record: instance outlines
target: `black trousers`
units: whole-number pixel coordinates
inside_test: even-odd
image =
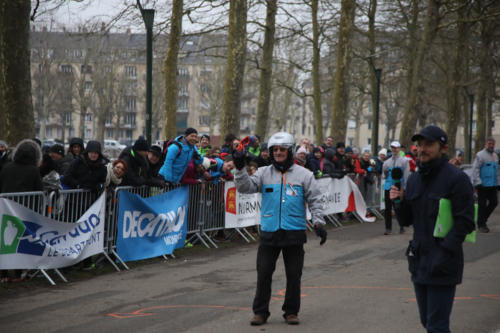
[[[449,322],[453,304],[456,287],[456,285],[438,286],[418,284],[414,282],[414,287],[419,310],[421,323],[428,333],[450,333]]]
[[[385,209],[384,213],[385,221],[385,226],[386,230],[392,230],[392,210],[394,203],[390,198],[390,191],[386,190],[385,189],[384,196]],[[396,214],[396,218],[400,226],[401,228],[402,226]]]
[[[301,282],[301,278],[304,260],[304,253],[303,244],[283,247],[276,247],[260,244],[257,256],[257,287],[255,297],[253,303],[253,312],[266,318],[270,316],[269,307],[271,292],[272,276],[275,270],[277,258],[282,251],[286,275],[286,291],[284,303],[282,307],[285,316],[291,314],[297,315],[300,308]]]
[[[478,227],[482,227],[486,226],[487,220],[496,207],[498,203],[497,196],[497,187],[479,187],[477,193],[478,191]]]

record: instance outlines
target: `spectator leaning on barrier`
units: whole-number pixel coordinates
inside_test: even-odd
[[[224,140],[224,143],[221,147],[221,153],[230,153],[232,150],[232,144],[235,139],[236,139],[235,135],[230,133],[231,134],[227,134]]]
[[[384,191],[385,213],[384,212],[385,220],[385,230],[384,235],[390,235],[392,232],[392,213],[393,203],[389,197],[389,193],[391,186],[397,183],[392,176],[396,168],[400,169],[402,176],[399,182],[401,189],[405,187],[410,173],[409,168],[409,163],[407,159],[399,154],[401,145],[398,141],[394,141],[390,144],[391,148],[392,156],[384,162],[382,170],[383,172]],[[401,221],[396,217],[400,226],[400,233],[404,233],[404,228]]]
[[[314,175],[318,178],[322,176],[323,164],[324,156],[324,152],[323,148],[321,146],[313,148],[312,153],[308,156],[306,164],[306,168],[307,168],[312,171]]]
[[[101,153],[101,144],[97,141],[89,141],[84,152],[77,157],[72,163],[62,178],[62,183],[66,186],[73,189],[79,188],[93,190],[100,190],[106,180],[107,170],[105,165],[106,165],[108,161]]]
[[[260,141],[260,137],[256,135],[252,135],[251,137],[250,135],[250,141],[248,149],[248,152],[251,158],[253,159],[257,158],[260,154],[261,148]]]
[[[109,188],[113,187],[118,186],[122,183],[123,178],[127,172],[127,165],[125,161],[120,159],[116,159],[115,161],[111,162],[106,165],[107,173],[106,179],[104,185],[105,188]]]
[[[1,171],[0,176],[0,193],[18,192],[41,191],[43,187],[39,170],[42,155],[40,147],[33,141],[28,139],[24,139],[18,144],[12,154],[12,161],[7,163]]]
[[[472,179],[474,187],[477,189],[478,199],[478,227],[481,232],[488,233],[487,220],[496,207],[498,202],[497,197],[497,193],[500,183],[500,175],[498,171],[499,163],[498,155],[494,152],[495,144],[495,139],[491,137],[487,139],[484,149],[477,153],[473,164],[472,173]]]
[[[207,134],[203,134],[200,139],[200,146],[199,151],[201,155],[205,157],[212,148],[212,147],[210,144],[210,136]]]
[[[325,157],[323,161],[323,175],[327,175],[331,177],[332,178],[342,178],[346,175],[345,174],[344,170],[340,169],[338,169],[336,164],[334,161],[335,156],[336,152],[333,148],[330,148],[325,151]]]
[[[7,163],[0,172],[0,193],[27,192],[43,190],[41,177],[39,171],[39,167],[42,155],[40,146],[32,140],[26,139],[18,143],[12,154],[12,161]],[[11,281],[9,275],[8,270],[0,270],[0,282],[7,282]],[[20,270],[14,270],[14,281],[20,281],[25,279],[25,273]]]
[[[125,148],[120,154],[118,158],[125,161],[127,165],[127,172],[123,179],[122,186],[138,186],[147,185],[149,170],[148,158],[149,146],[147,140],[141,136],[135,141],[133,146]]]
[[[366,174],[366,171],[360,167],[359,160],[356,154],[353,153],[353,148],[349,147],[345,149],[345,154],[344,156],[346,172],[351,173],[358,175],[362,175]]]
[[[159,175],[159,171],[163,164],[162,157],[162,151],[160,146],[156,145],[152,145],[149,151],[147,156],[148,166],[148,171],[146,179],[146,184],[151,186],[162,187],[166,185],[165,181],[161,175]]]
[[[382,173],[383,164],[387,157],[387,150],[385,147],[378,152],[377,157],[375,160],[376,164],[375,165],[375,172],[377,176],[379,181],[380,181]]]
[[[410,149],[406,154],[406,158],[409,160],[410,172],[415,172],[416,170],[417,164],[417,160],[418,150],[416,145],[412,145],[410,148]]]
[[[0,171],[1,171],[4,165],[8,162],[9,156],[9,147],[7,143],[5,141],[1,140],[0,141]]]
[[[405,225],[413,225],[414,232],[406,253],[413,282],[422,325],[429,332],[450,332],[449,322],[457,284],[461,283],[463,274],[464,262],[462,244],[467,234],[474,230],[474,224],[473,220],[474,208],[473,190],[468,177],[465,173],[449,164],[446,156],[447,148],[447,135],[441,128],[434,126],[428,126],[412,137],[412,141],[418,141],[419,166],[418,171],[410,175],[405,190],[398,190],[396,186],[391,187],[390,200],[400,199],[400,203],[396,205],[396,212]],[[435,225],[439,210],[441,198],[451,200],[451,214],[453,218],[453,225],[448,233],[442,238],[434,237]]]
[[[63,163],[64,155],[64,148],[62,145],[56,144],[49,148],[49,153],[48,153],[55,163],[56,165],[55,170],[61,175],[64,171],[64,161]]]
[[[305,167],[307,154],[305,147],[299,147],[295,154],[294,163],[303,167]]]
[[[195,146],[198,140],[198,132],[193,128],[187,128],[183,136],[178,137],[169,145],[164,163],[159,172],[160,175],[168,182],[175,183],[175,184],[179,183],[188,166],[188,165],[192,158],[195,165],[199,165],[203,163],[203,158],[200,154]]]
[[[334,158],[333,159],[333,163],[334,161],[337,170],[341,170],[344,171],[346,170],[345,159],[345,146],[344,142],[338,142],[336,145]],[[326,149],[325,152],[326,154]]]
[[[366,172],[360,181],[359,187],[362,194],[366,201],[368,197],[368,192],[370,187],[375,184],[375,177],[376,177],[374,168],[376,163],[372,158],[371,160],[370,152],[365,151],[362,155],[359,161],[360,168]]]
[[[84,149],[84,143],[83,139],[75,137],[70,139],[69,144],[68,152],[61,162],[61,173],[64,174],[69,168],[74,159],[82,153]]]
[[[268,148],[267,143],[262,143],[261,145],[260,154],[255,160],[256,164],[257,162],[258,167],[266,166],[271,164],[271,161],[269,152]]]
[[[321,244],[325,243],[327,235],[323,228],[324,224],[320,190],[315,186],[314,176],[310,171],[294,164],[293,157],[295,142],[293,136],[283,131],[272,135],[268,143],[273,164],[269,166],[259,168],[255,175],[249,176],[245,169],[245,156],[243,151],[237,151],[233,153],[234,163],[237,169],[235,173],[235,182],[237,190],[242,193],[262,192],[261,224],[260,243],[257,255],[257,289],[253,304],[253,311],[255,315],[251,321],[251,325],[261,325],[265,323],[270,314],[269,309],[272,277],[279,254],[283,252],[287,281],[285,300],[283,305],[284,317],[288,324],[299,324],[297,316],[300,308],[300,300],[301,278],[304,259],[304,249],[303,245],[306,241],[306,202],[311,212],[316,234],[321,237]]]

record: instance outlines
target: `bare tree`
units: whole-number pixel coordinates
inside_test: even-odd
[[[268,125],[270,98],[271,94],[273,59],[273,55],[275,32],[275,20],[277,9],[277,0],[267,0],[267,9],[265,30],[264,43],[262,53],[262,59],[260,71],[259,96],[257,111],[257,117],[255,129],[255,133],[262,138],[266,136]]]
[[[337,50],[337,58],[335,78],[335,83],[332,114],[333,122],[331,129],[331,135],[335,141],[343,141],[345,140],[348,117],[348,109],[349,91],[348,87],[352,46],[352,41],[351,39],[354,26],[354,20],[356,5],[355,0],[342,0],[341,5],[341,14]]]
[[[31,4],[29,0],[21,0],[17,1],[0,1],[0,73],[2,73],[0,80],[0,110],[3,115],[4,128],[5,132],[2,132],[2,137],[11,144],[15,144],[22,139],[28,137],[33,137],[35,133],[34,128],[34,118],[32,102],[30,68],[29,35],[29,24]]]
[[[240,122],[240,100],[243,84],[243,77],[245,68],[246,54],[246,42],[247,6],[246,0],[230,0],[229,26],[228,45],[228,55],[227,64],[224,82],[224,96],[222,108],[222,113],[221,136],[223,137],[229,133],[234,133],[237,137],[239,134]]]
[[[167,54],[166,55],[163,69],[164,73],[165,83],[165,122],[163,128],[165,137],[171,138],[177,135],[176,124],[177,100],[178,89],[177,88],[177,67],[180,42],[182,31],[183,0],[174,0],[173,3],[171,15],[171,22]]]

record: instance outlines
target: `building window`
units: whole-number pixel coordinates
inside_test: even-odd
[[[64,117],[66,119],[64,120],[66,125],[71,125],[72,121],[72,114],[70,113],[66,113]]]
[[[199,119],[199,125],[202,126],[209,126],[210,124],[210,116],[200,116]]]
[[[367,144],[370,145],[371,143],[371,138],[368,138],[367,140]]]
[[[51,127],[47,127],[46,130],[46,137],[51,138],[52,138],[53,134],[53,129]]]
[[[131,130],[126,130],[126,138],[128,139],[132,139],[133,131]]]
[[[352,120],[348,120],[348,128],[351,129],[355,129],[356,127],[356,121]]]
[[[125,96],[125,99],[126,111],[131,112],[135,112],[136,110],[136,97],[134,96]]]
[[[352,146],[354,141],[354,138],[350,137],[348,139],[348,146]]]
[[[189,76],[189,72],[187,68],[179,68],[178,71],[178,75],[184,77],[185,77]]]
[[[114,131],[112,130],[114,129],[108,129],[107,128],[106,133],[107,138],[113,138]]]
[[[123,130],[121,129],[118,131],[118,135],[119,139],[122,139],[123,137]]]
[[[70,65],[61,65],[61,71],[64,73],[72,73],[72,66]]]
[[[137,71],[136,66],[125,66],[125,73],[127,77],[137,77]]]
[[[86,128],[85,131],[85,138],[92,138],[92,130],[88,128]]]
[[[136,123],[136,115],[134,114],[126,114],[125,116],[124,123],[127,125],[135,125]],[[127,136],[128,138],[128,135]]]
[[[182,99],[178,99],[178,109],[181,110],[187,110],[188,108],[188,100],[185,98],[180,98]]]
[[[38,67],[39,74],[40,73],[42,73],[44,68],[43,64],[39,64]]]
[[[368,124],[368,129],[371,130],[372,128],[372,121],[369,121]]]
[[[86,81],[85,84],[85,89],[87,92],[91,90],[92,88],[92,82],[90,81]]]
[[[110,114],[109,113],[106,117],[105,121],[105,125],[110,126],[112,124],[112,120],[113,116]]]
[[[81,65],[81,73],[86,73],[91,74],[92,72],[92,66],[88,65]]]
[[[92,114],[90,113],[86,113],[85,116],[85,121],[87,122],[91,122],[92,120]]]
[[[184,86],[180,86],[178,91],[178,95],[181,96],[188,96],[188,88],[185,84]]]

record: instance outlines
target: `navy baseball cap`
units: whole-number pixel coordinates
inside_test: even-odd
[[[411,139],[412,141],[416,141],[422,139],[426,139],[430,141],[438,141],[442,143],[442,144],[446,144],[447,142],[447,135],[442,129],[438,127],[433,125],[429,125],[424,128],[420,131],[420,133],[413,135]]]

